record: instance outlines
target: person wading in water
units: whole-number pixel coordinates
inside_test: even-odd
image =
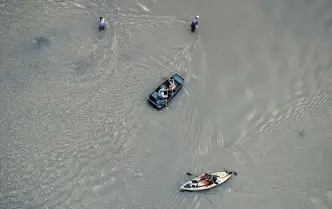
[[[100,17],[99,24],[98,23],[99,27],[99,30],[104,30],[105,28],[105,22],[106,20],[102,17]]]
[[[196,16],[196,17],[192,19],[191,24],[191,32],[195,32],[196,31],[196,27],[197,27],[199,23],[198,18],[199,20],[199,16]]]

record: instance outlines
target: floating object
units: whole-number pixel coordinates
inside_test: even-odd
[[[226,171],[220,172],[212,172],[209,174],[211,178],[210,180],[205,179],[201,180],[202,176],[204,178],[205,174],[202,174],[201,176],[197,176],[193,179],[187,182],[180,187],[180,190],[183,191],[202,191],[207,190],[213,188],[222,184],[232,177],[233,173],[236,177],[237,173],[235,172],[229,172],[225,170]],[[187,173],[187,175],[191,175],[195,176],[193,174]]]

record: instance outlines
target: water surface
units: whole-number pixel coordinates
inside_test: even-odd
[[[332,208],[331,143],[332,106],[331,101],[332,90],[331,51],[331,2],[323,0],[309,1],[216,0],[208,2],[198,1],[125,0],[63,1],[56,0],[40,1],[22,1],[0,2],[2,26],[0,30],[1,139],[0,166],[0,208],[176,208],[321,208]],[[203,193],[179,193],[179,187],[189,179],[185,172],[199,174],[207,170],[220,170],[224,168],[237,171],[239,175],[221,186],[210,191],[211,205]],[[146,103],[147,95],[167,77],[177,72],[187,80],[183,89],[164,111],[157,112]],[[201,16],[199,32],[193,35],[189,33],[188,21],[195,15]],[[98,32],[96,23],[100,15],[107,19],[107,31]]]

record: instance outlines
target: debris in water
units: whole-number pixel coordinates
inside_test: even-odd
[[[137,5],[141,7],[144,11],[150,12],[150,9],[149,9],[145,6],[138,2],[137,1]]]
[[[302,139],[304,138],[306,134],[304,130],[300,130],[302,131],[297,132],[298,137]]]

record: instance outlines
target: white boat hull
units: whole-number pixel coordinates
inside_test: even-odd
[[[227,173],[223,171],[224,172],[216,172],[210,173],[214,176],[217,176],[217,180],[211,184],[207,185],[204,184],[203,181],[200,181],[200,176],[193,179],[187,182],[179,188],[181,189],[179,190],[186,191],[201,191],[210,189],[220,185],[227,181],[232,175],[232,173]],[[194,183],[193,181],[197,181],[199,183]]]

